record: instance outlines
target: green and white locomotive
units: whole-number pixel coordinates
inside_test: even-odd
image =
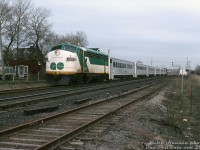
[[[159,68],[151,66],[146,65],[139,62],[134,62],[120,59],[116,58],[110,57],[108,55],[101,52],[96,48],[84,48],[79,46],[68,44],[61,44],[52,48],[47,55],[46,68],[47,79],[48,83],[51,83],[57,85],[64,85],[80,81],[84,82],[94,80],[96,81],[101,80],[107,80],[117,78],[130,78],[128,79],[134,78],[141,77],[139,76],[148,77],[166,75],[166,68]]]
[[[63,43],[63,44],[58,45],[53,47],[47,55],[46,58],[47,59],[46,64],[46,68],[47,82],[53,84],[57,84],[62,85],[68,84],[79,81],[85,81],[83,82],[90,80],[104,80],[109,78],[109,68],[108,63],[109,57],[108,55],[101,52],[97,49],[93,48],[93,49],[84,48],[76,45],[68,44]]]

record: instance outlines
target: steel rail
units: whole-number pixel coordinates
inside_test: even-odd
[[[133,93],[143,89],[145,89],[152,86],[153,85],[150,85],[146,86],[136,90],[126,92],[121,95],[116,96],[105,100],[103,100],[100,102],[96,102],[92,104],[88,105],[85,105],[81,107],[74,109],[73,110],[64,112],[53,116],[40,119],[39,120],[24,124],[25,125],[18,126],[14,128],[5,130],[1,132],[0,131],[0,136],[4,136],[14,132],[16,132],[25,128],[34,126],[35,125],[39,125],[37,124],[43,123],[49,120],[54,119],[61,116],[77,111],[82,110],[101,103],[112,100],[112,99],[116,99],[117,97],[121,97],[127,94]],[[121,108],[124,107],[130,104],[130,103],[128,103],[123,106],[114,111],[114,110],[111,112],[105,115],[104,117],[102,116],[95,120],[84,125],[79,127],[65,135],[64,135],[61,137],[53,140],[47,144],[35,149],[51,149],[57,147],[60,142],[63,141],[62,143],[71,137],[76,135],[79,132],[84,130],[92,124],[101,120],[107,116],[108,116],[119,109],[123,109]],[[145,97],[152,93],[152,91],[145,95]],[[156,90],[160,89],[160,87],[155,90],[153,90],[153,94]],[[144,97],[144,96],[141,97],[137,99],[138,100]],[[130,102],[132,103],[134,102]]]
[[[123,94],[119,96],[117,95],[118,96],[114,96],[108,99],[105,99],[101,101],[95,102],[91,104],[87,104],[71,110],[64,112],[62,112],[58,114],[47,117],[44,117],[44,118],[29,122],[22,125],[17,126],[9,129],[4,130],[0,132],[0,137],[2,136],[6,136],[4,135],[9,134],[16,131],[26,127],[30,127],[31,126],[39,123],[42,122],[42,123],[51,119],[53,119],[62,115],[63,115],[74,112],[79,110],[84,109],[90,106],[94,105],[99,104],[106,101],[117,97],[123,96],[126,94]],[[149,86],[145,86],[140,88],[133,91],[131,92],[137,92],[144,89],[149,87],[153,85],[147,85]]]
[[[56,91],[41,93],[28,95],[20,96],[6,98],[2,98],[1,97],[0,102],[2,101],[15,100],[23,98],[27,98],[37,96],[43,95],[56,93],[68,91],[66,90],[56,90]],[[104,84],[104,86],[111,85],[120,84],[118,85],[123,84],[121,85],[128,84],[132,84],[129,82],[133,81],[135,83],[147,81],[151,81],[156,80],[161,78],[163,77],[157,77],[155,78],[149,78],[145,79],[131,80],[132,81],[128,80],[130,81],[117,82]],[[30,91],[35,90],[33,91],[43,89],[50,87],[52,88],[51,86],[47,86],[45,87],[40,87],[23,89],[19,89],[19,91],[25,92],[26,90]],[[91,88],[99,86],[103,86],[101,85],[96,85],[92,86],[88,86],[86,87],[91,87]],[[78,87],[80,88],[70,89],[73,90],[77,90],[75,89],[79,90],[81,88],[86,88],[84,87]],[[18,92],[18,89],[14,89],[16,90],[7,90],[9,91]],[[1,94],[1,90],[0,92]]]
[[[135,82],[129,81],[117,83],[113,83],[107,84],[103,86],[102,85],[94,86],[85,87],[72,89],[49,92],[42,93],[29,95],[22,96],[9,98],[1,99],[0,100],[0,109],[3,109],[11,107],[18,105],[22,105],[32,103],[32,102],[43,101],[49,99],[60,98],[58,97],[69,96],[74,94],[78,94],[90,91],[92,91],[109,88],[117,86],[127,85],[131,84],[135,84],[139,83],[144,82],[144,80],[138,80]],[[149,80],[145,80],[146,82],[149,81],[153,81],[156,79],[147,79]],[[43,96],[47,96],[48,97],[45,97]],[[33,99],[30,99],[31,98]]]
[[[50,86],[39,86],[41,87],[37,87],[23,88],[19,88],[11,90],[4,90],[0,91],[0,94],[8,94],[22,92],[33,91],[42,89],[53,88]]]
[[[152,91],[151,91],[145,95],[140,97],[135,100],[125,104],[126,105],[121,106],[114,110],[100,117],[99,118],[92,121],[76,129],[75,129],[69,133],[68,133],[64,135],[63,136],[51,141],[45,145],[42,146],[35,149],[34,150],[54,149],[58,147],[58,146],[63,144],[67,141],[73,138],[77,135],[86,130],[90,127],[99,122],[110,116],[120,110],[136,102],[137,101],[142,100],[146,98],[152,94],[159,90],[167,84],[165,84],[163,85],[162,86],[157,88]]]

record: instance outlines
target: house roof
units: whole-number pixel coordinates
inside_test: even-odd
[[[33,53],[35,50],[35,48],[31,46],[30,48],[17,48],[19,49],[16,48],[12,50],[12,53],[18,53],[16,52],[21,53]]]

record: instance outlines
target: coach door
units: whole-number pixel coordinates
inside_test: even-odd
[[[82,50],[81,50],[80,54],[81,53],[80,61],[81,69],[82,74],[83,73],[88,73],[89,71],[88,70],[87,61],[89,61],[88,58],[85,57],[85,56],[87,52]]]
[[[81,69],[80,67],[82,74],[83,72],[84,64],[83,66],[84,62],[83,59],[84,61],[84,51],[82,49],[78,49],[78,56],[80,65]]]

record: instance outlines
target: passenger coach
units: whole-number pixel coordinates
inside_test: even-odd
[[[119,78],[131,78],[135,77],[135,63],[133,62],[123,60],[115,58],[112,58],[111,56],[110,61],[110,79]]]

